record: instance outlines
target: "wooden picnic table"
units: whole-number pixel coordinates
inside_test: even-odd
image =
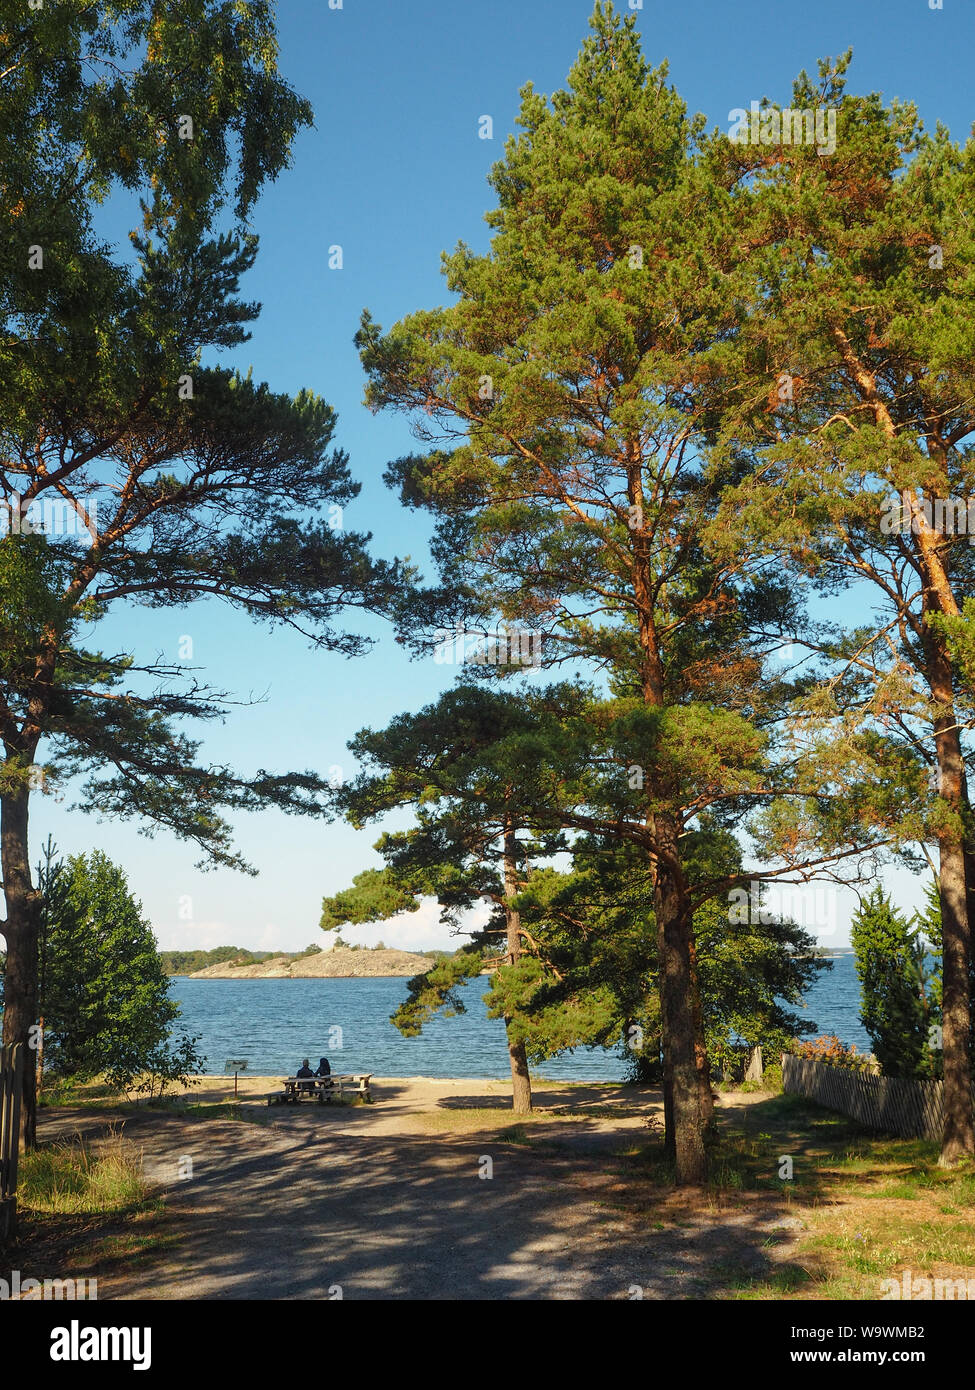
[[[362,1095],[367,1102],[371,1100],[370,1082],[372,1074],[343,1074],[333,1073],[325,1077],[289,1077],[281,1079],[282,1093],[268,1097],[267,1106],[279,1103],[299,1103],[303,1100],[313,1100],[320,1104],[331,1103],[337,1098],[341,1099],[347,1092]]]

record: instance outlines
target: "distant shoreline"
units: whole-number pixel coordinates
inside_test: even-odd
[[[254,974],[244,974],[238,970],[229,971],[224,974],[195,972],[189,974],[177,973],[167,976],[168,979],[185,979],[233,981],[273,980],[346,979],[409,978],[415,974],[422,973],[422,967],[408,971],[380,971],[365,973],[339,973],[328,975],[316,975],[291,973],[258,975]]]

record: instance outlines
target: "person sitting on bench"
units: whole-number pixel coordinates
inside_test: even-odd
[[[314,1079],[315,1073],[310,1070],[309,1063],[309,1058],[304,1058],[301,1066],[296,1072],[296,1079]],[[314,1084],[310,1085],[304,1085],[298,1089],[305,1092],[314,1090]]]
[[[318,1078],[329,1077],[331,1074],[330,1064],[326,1058],[321,1056],[318,1069],[314,1074]]]

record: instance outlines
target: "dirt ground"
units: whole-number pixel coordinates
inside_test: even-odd
[[[123,1254],[72,1273],[97,1275],[99,1299],[656,1299],[725,1297],[742,1276],[761,1277],[789,1256],[799,1222],[774,1194],[741,1195],[732,1206],[700,1194],[648,1194],[635,1165],[662,1109],[660,1093],[613,1086],[537,1084],[534,1115],[521,1123],[510,1111],[510,1086],[500,1082],[375,1078],[371,1106],[265,1106],[278,1079],[249,1077],[240,1081],[242,1120],[147,1107],[119,1112],[83,1108],[42,1110],[40,1138],[84,1134],[98,1145],[113,1126],[140,1155],[145,1174],[165,1197],[165,1239],[140,1255]],[[186,1097],[187,1105],[233,1100],[233,1082],[208,1077]],[[763,1098],[741,1094],[721,1097],[724,1111]]]

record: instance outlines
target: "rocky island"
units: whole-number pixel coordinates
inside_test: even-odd
[[[201,979],[407,977],[427,971],[434,963],[433,957],[395,949],[358,949],[336,947],[330,950],[296,957],[282,954],[254,963],[226,961],[192,972],[188,978]]]

